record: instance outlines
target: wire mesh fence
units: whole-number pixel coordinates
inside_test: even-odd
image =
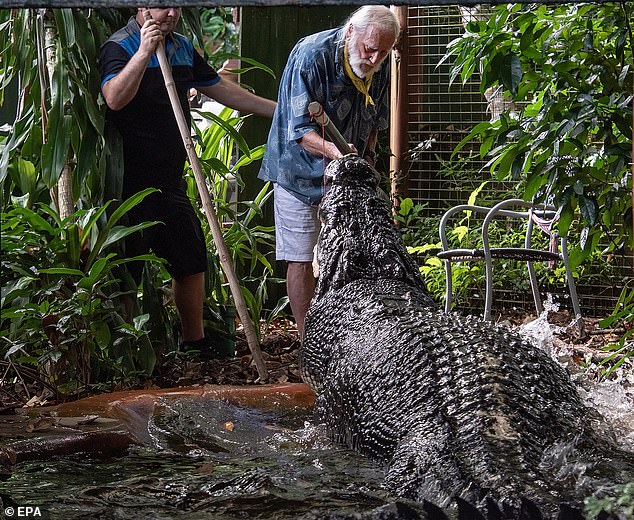
[[[479,79],[476,74],[463,85],[458,79],[450,86],[450,61],[441,62],[449,42],[461,36],[468,17],[487,15],[483,12],[458,6],[444,6],[433,7],[408,6],[408,146],[410,158],[407,186],[407,193],[416,203],[425,205],[424,214],[439,219],[443,212],[453,205],[466,203],[472,189],[485,180],[490,181],[480,195],[479,203],[513,194],[513,184],[492,182],[490,173],[483,169],[485,162],[477,156],[477,144],[467,145],[463,150],[462,161],[451,160],[451,155],[456,146],[476,124],[494,117],[496,112],[504,108],[505,100],[493,92],[481,93]],[[582,311],[586,316],[602,316],[612,311],[623,287],[634,280],[633,255],[629,252],[584,265],[577,283]],[[496,291],[494,310],[533,310],[530,289],[525,292],[514,288],[499,287]],[[462,308],[477,311],[483,308],[483,287],[475,286],[470,297],[462,302]],[[565,308],[567,295],[565,284],[543,287],[544,298],[549,294]],[[470,182],[464,182],[467,176]]]

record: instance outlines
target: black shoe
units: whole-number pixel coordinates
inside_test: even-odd
[[[198,358],[203,361],[207,361],[213,359],[225,359],[233,356],[225,350],[224,351],[219,348],[209,335],[205,334],[204,338],[194,341],[184,341],[180,343],[180,351],[197,355]]]

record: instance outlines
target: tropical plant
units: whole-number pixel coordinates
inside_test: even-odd
[[[206,53],[213,61],[216,54],[220,55],[230,53],[237,53],[239,49],[239,35],[233,19],[232,8],[222,7],[216,7],[214,8],[205,8],[200,10],[200,21],[204,44],[203,47]],[[215,62],[217,66],[223,65],[219,58]]]
[[[241,289],[254,323],[259,323],[264,303],[267,298],[267,284],[278,283],[283,280],[272,277],[273,268],[264,251],[271,251],[274,243],[273,227],[256,224],[256,217],[262,217],[262,206],[272,194],[269,184],[265,185],[253,201],[238,201],[238,197],[232,197],[244,184],[239,171],[241,167],[261,158],[264,152],[264,145],[250,149],[238,131],[245,118],[236,116],[233,110],[225,108],[218,114],[200,112],[201,117],[215,122],[204,130],[197,130],[199,144],[197,150],[213,197],[216,213],[223,223],[223,237],[232,257],[233,264],[240,273]],[[210,264],[207,274],[207,303],[215,313],[219,313],[231,304],[229,291],[216,253],[208,256]],[[188,192],[195,204],[198,197],[195,182],[191,173],[187,173]],[[215,251],[214,243],[209,243],[209,250]],[[240,149],[242,155],[238,157],[236,147]],[[203,228],[208,226],[203,217]],[[211,236],[207,229],[206,235]]]
[[[124,22],[115,10],[104,12],[76,9],[14,9],[0,11],[0,77],[1,93],[8,87],[17,88],[19,94],[16,118],[0,151],[0,180],[3,206],[17,198],[29,207],[39,201],[47,203],[51,197],[63,219],[74,212],[76,206],[85,208],[102,202],[107,149],[104,139],[104,112],[98,101],[100,79],[96,65],[100,46],[110,33]],[[63,187],[57,188],[61,177]]]
[[[608,236],[610,250],[621,250],[627,243],[626,232],[632,221],[631,179],[628,166],[631,160],[633,68],[632,4],[627,2],[597,4],[573,4],[560,6],[503,4],[494,8],[488,19],[468,22],[464,35],[449,44],[445,58],[452,60],[452,81],[460,78],[464,83],[475,73],[480,74],[482,92],[499,87],[512,102],[513,110],[502,114],[499,118],[476,125],[457,147],[455,154],[470,140],[479,139],[481,156],[489,159],[487,165],[497,179],[521,179],[525,199],[553,202],[562,208],[559,230],[564,234],[573,221],[576,209],[581,213],[582,239],[579,246],[571,250],[571,266],[576,266],[597,247],[602,236]]]
[[[64,395],[87,391],[95,381],[113,384],[127,381],[138,373],[150,375],[156,361],[144,327],[142,318],[126,325],[121,306],[117,269],[126,262],[134,260],[158,260],[152,255],[121,260],[110,249],[116,242],[135,232],[155,224],[150,222],[130,227],[118,225],[120,219],[146,196],[156,190],[148,189],[132,197],[118,207],[109,218],[104,218],[109,203],[102,207],[79,211],[63,220],[55,210],[41,203],[35,209],[16,207],[1,215],[3,270],[0,325],[1,352],[15,363],[39,366],[51,385]]]
[[[629,519],[634,518],[634,482],[618,485],[612,490],[607,490],[603,496],[599,495],[594,495],[585,499],[584,504],[584,515],[590,520],[605,518]]]
[[[630,283],[630,286],[625,286],[622,291],[615,307],[611,314],[599,322],[599,326],[603,328],[613,328],[616,326],[621,326],[623,331],[621,336],[618,341],[607,346],[603,349],[610,354],[601,361],[600,365],[604,367],[602,375],[607,377],[626,363],[628,359],[634,358],[634,289]]]

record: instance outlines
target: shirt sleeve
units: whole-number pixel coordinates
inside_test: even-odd
[[[101,79],[101,87],[109,80],[120,72],[130,60],[130,56],[128,54],[120,45],[115,42],[109,41],[102,46],[100,53],[99,68]]]
[[[206,87],[211,86],[218,82],[220,78],[216,71],[210,66],[195,49],[193,52],[193,87]]]
[[[317,123],[313,121],[308,110],[308,104],[313,101],[319,101],[323,106],[324,100],[317,94],[318,86],[322,84],[321,75],[321,69],[318,63],[305,59],[300,59],[295,62],[295,66],[292,69],[289,78],[288,99],[288,136],[289,140],[297,140],[303,137],[307,133],[311,131],[317,131],[318,127]]]

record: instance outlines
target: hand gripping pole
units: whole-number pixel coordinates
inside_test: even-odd
[[[326,134],[335,145],[340,152],[344,155],[355,153],[325,112],[324,111],[322,105],[318,102],[314,101],[309,103],[308,108],[309,112],[324,129]]]

